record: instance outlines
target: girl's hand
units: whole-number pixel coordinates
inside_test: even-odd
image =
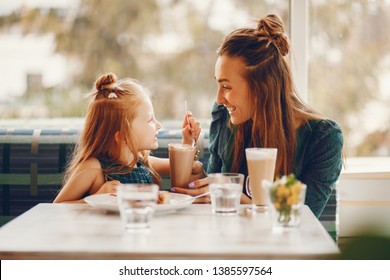
[[[188,113],[185,115],[182,127],[182,143],[184,144],[188,144],[192,145],[194,138],[198,140],[201,130],[200,124],[197,120],[192,117],[192,114],[189,110]]]
[[[96,194],[109,193],[116,193],[116,190],[117,186],[121,184],[120,181],[115,180],[113,181],[109,181],[105,182],[102,186],[96,193]]]

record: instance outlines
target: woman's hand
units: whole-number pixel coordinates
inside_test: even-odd
[[[114,180],[113,181],[109,181],[105,182],[102,186],[96,193],[96,194],[109,193],[116,193],[116,190],[117,186],[121,184],[120,181]]]
[[[192,145],[195,137],[196,141],[199,137],[201,130],[200,123],[194,119],[192,116],[192,112],[188,111],[184,118],[183,124],[182,127],[182,143],[184,144],[188,144]]]
[[[190,195],[195,196],[209,192],[208,181],[208,177],[201,179],[189,183],[189,187],[188,189],[176,187],[172,188],[171,189],[172,192]],[[204,196],[196,199],[194,203],[210,203],[211,200],[209,194]]]
[[[199,161],[194,161],[192,169],[192,173],[190,177],[190,182],[200,179],[205,178],[207,175],[204,170],[203,168],[203,164]],[[192,183],[188,184],[190,185]]]

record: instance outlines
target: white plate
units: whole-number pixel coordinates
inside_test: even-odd
[[[117,212],[119,211],[117,203],[117,199],[115,194],[111,193],[106,193],[104,194],[91,195],[84,198],[84,201],[88,204],[94,207],[110,211]],[[193,203],[195,199],[191,196],[182,194],[172,193],[171,194],[170,204],[157,204],[155,209],[156,213],[163,212],[169,212],[184,208]]]

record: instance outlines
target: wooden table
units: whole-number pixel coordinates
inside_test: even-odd
[[[137,233],[127,233],[122,230],[119,215],[114,213],[109,214],[86,204],[39,204],[0,228],[0,259],[188,259],[328,259],[337,258],[340,253],[338,247],[306,205],[303,210],[301,226],[297,229],[276,230],[272,226],[270,214],[222,216],[212,214],[210,205],[192,205],[172,213],[155,215],[149,232]]]

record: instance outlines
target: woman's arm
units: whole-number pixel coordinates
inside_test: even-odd
[[[323,120],[325,121],[321,121],[313,133],[311,142],[306,152],[306,160],[302,167],[302,171],[298,179],[305,183],[307,187],[305,204],[309,206],[313,213],[318,217],[320,216],[331,194],[332,188],[338,179],[342,168],[343,158],[342,160],[343,141],[343,137],[341,129],[337,124],[331,121]]]

